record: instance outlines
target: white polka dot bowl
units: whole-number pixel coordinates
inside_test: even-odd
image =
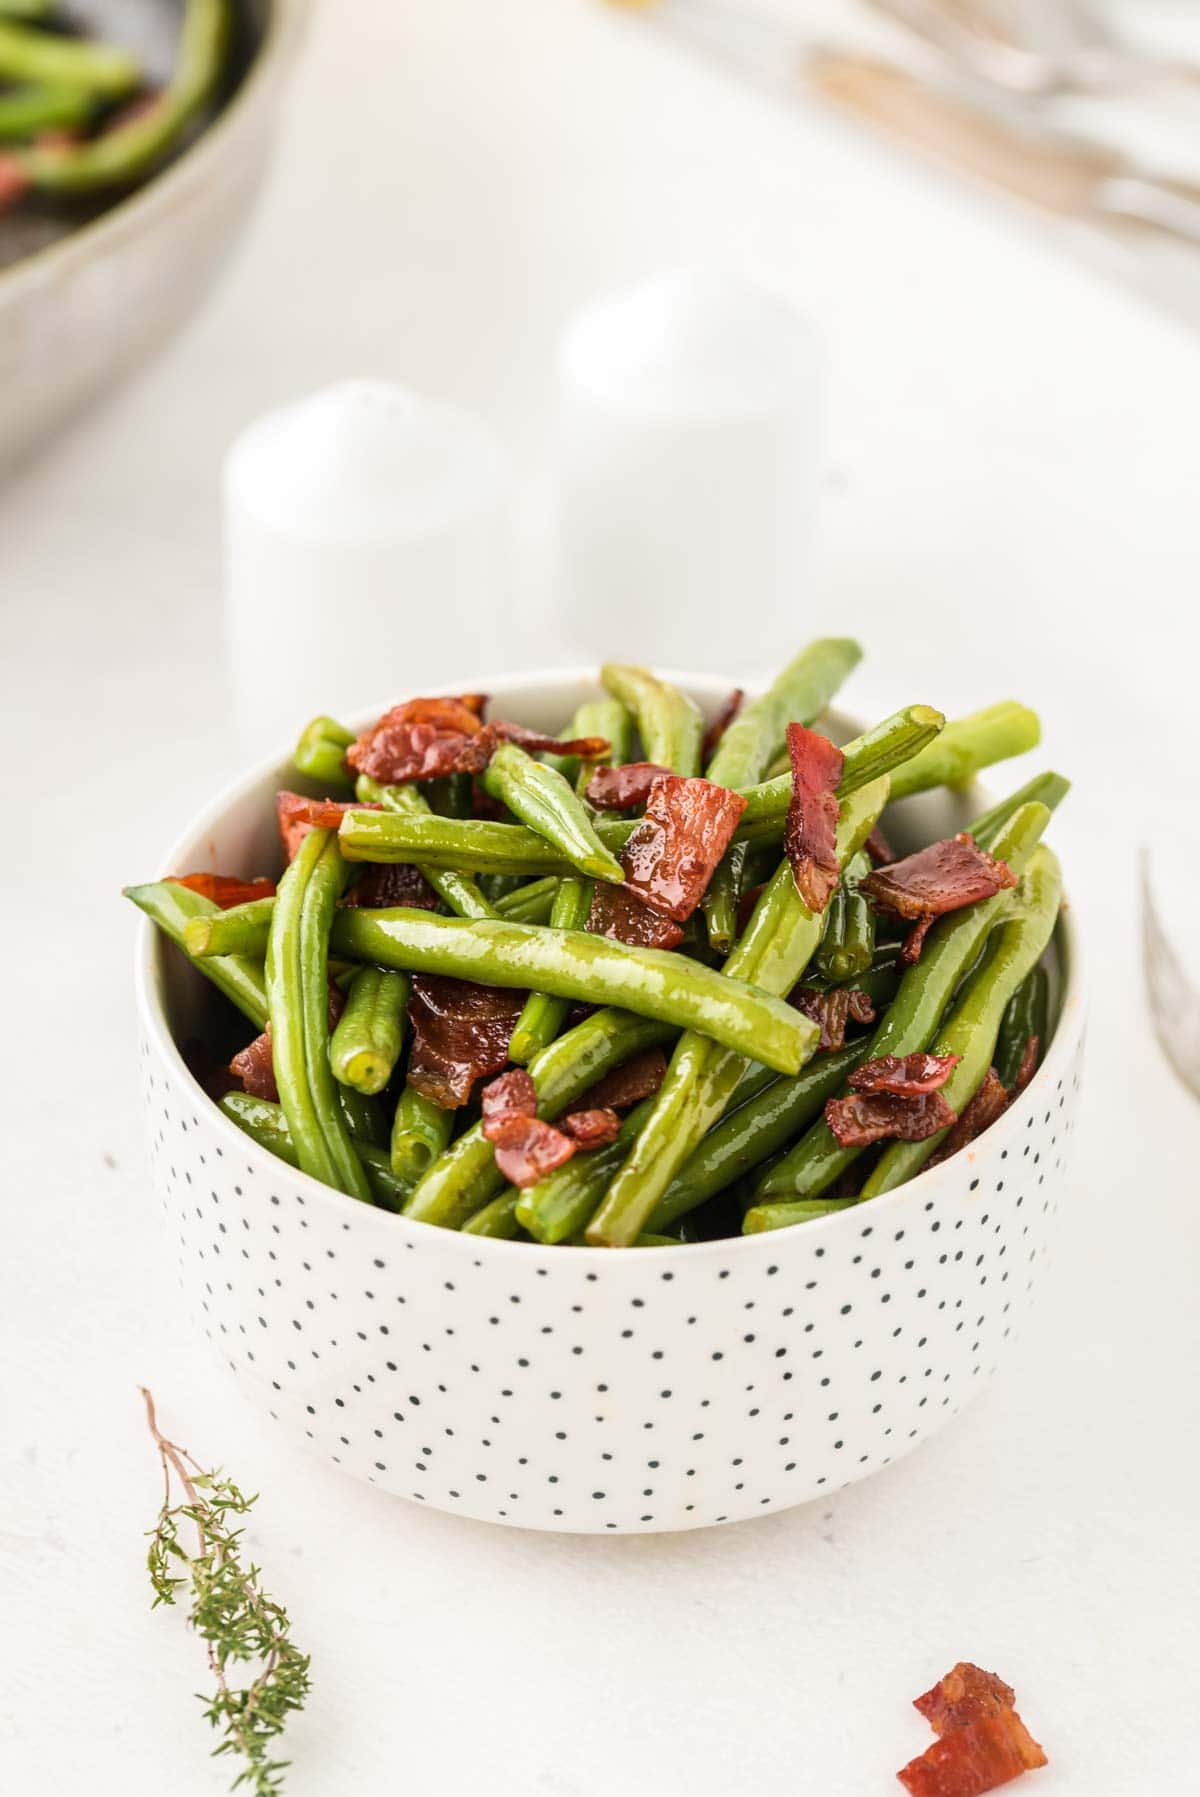
[[[780,1510],[871,1475],[933,1435],[978,1392],[1019,1324],[1050,1240],[1073,1123],[1083,1029],[1079,951],[1067,907],[1053,947],[1059,1021],[1039,1073],[1000,1121],[969,1149],[880,1199],[787,1231],[677,1247],[607,1252],[469,1237],[412,1222],[337,1194],[257,1148],[204,1096],[179,1051],[189,1037],[212,1037],[219,1002],[175,950],[143,925],[136,954],[151,1167],[189,1307],[247,1394],[288,1436],[355,1476],[416,1503],[504,1524],[557,1532],[650,1532],[700,1527]],[[276,864],[272,794],[296,779],[283,759],[261,767],[212,804],[173,849],[164,873],[205,868],[253,874]],[[479,682],[506,715],[556,730],[594,686],[589,672],[568,671]],[[962,826],[968,805],[944,793],[913,800],[925,837]],[[676,675],[710,715],[726,693],[723,681]]]

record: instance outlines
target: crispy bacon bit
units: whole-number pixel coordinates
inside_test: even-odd
[[[587,931],[634,946],[673,949],[683,940],[684,932],[672,919],[645,902],[627,888],[606,882],[596,882],[587,925]]]
[[[486,766],[496,739],[493,734],[480,741],[484,730],[480,716],[484,702],[483,695],[465,695],[449,698],[415,698],[392,708],[349,747],[345,760],[352,769],[384,783],[425,780],[457,772],[479,772]]]
[[[1047,1764],[1046,1756],[1013,1709],[1005,1708],[943,1736],[896,1775],[912,1797],[981,1797],[1025,1772]]]
[[[876,867],[889,865],[895,862],[896,857],[880,825],[876,824],[872,829],[865,843],[865,850],[872,863]]]
[[[417,867],[407,863],[390,864],[368,864],[343,901],[349,907],[381,909],[396,907],[435,909],[439,903],[438,896]]]
[[[514,1115],[497,1124],[492,1137],[497,1167],[511,1184],[521,1187],[533,1185],[575,1155],[577,1143],[551,1124],[536,1117]]]
[[[484,1087],[481,1095],[482,1133],[490,1140],[498,1126],[512,1117],[529,1117],[537,1114],[537,1092],[532,1078],[524,1068],[510,1070]]]
[[[629,889],[682,924],[694,913],[735,831],[746,802],[740,795],[706,780],[666,774],[654,782],[647,800],[645,814],[627,843],[621,859]]]
[[[3,153],[0,157],[0,214],[10,207],[15,206],[23,198],[29,187],[29,177],[17,157]]]
[[[670,770],[658,764],[644,761],[625,764],[619,767],[600,767],[593,773],[586,791],[587,801],[596,808],[608,811],[626,810],[645,804],[656,779],[670,776]]]
[[[892,1093],[908,1097],[915,1097],[938,1090],[944,1085],[962,1056],[952,1054],[941,1056],[920,1052],[902,1056],[885,1055],[864,1062],[850,1074],[848,1083],[857,1091]]]
[[[850,1020],[863,1024],[875,1021],[875,1011],[869,996],[861,990],[842,987],[821,991],[814,988],[801,986],[794,989],[788,1001],[820,1027],[819,1052],[836,1052],[844,1046],[847,1025]]]
[[[887,867],[876,869],[859,884],[874,905],[914,924],[900,957],[907,965],[919,958],[925,934],[937,917],[987,898],[1017,882],[1009,866],[978,847],[971,835],[964,833],[941,841]]]
[[[826,738],[798,723],[788,725],[787,742],[792,764],[792,791],[785,831],[784,846],[799,893],[811,912],[823,912],[838,882],[839,872],[836,845],[838,808],[836,794],[842,773],[844,758],[841,751]]]
[[[667,1058],[661,1049],[654,1048],[643,1051],[603,1076],[583,1093],[579,1105],[584,1109],[611,1109],[621,1111],[658,1092],[666,1075]]]
[[[996,1675],[968,1662],[959,1662],[935,1685],[912,1702],[939,1737],[1015,1705],[1014,1690]]]
[[[744,691],[738,687],[732,691],[706,731],[702,746],[702,764],[706,764],[710,760],[729,726],[740,712],[744,698]]]
[[[276,890],[275,882],[260,876],[248,881],[235,877],[203,872],[180,876],[169,876],[169,883],[178,884],[208,899],[222,909],[228,909],[246,902],[272,896]]]
[[[278,1103],[279,1095],[274,1074],[271,1030],[270,1026],[234,1056],[229,1065],[229,1072],[247,1094]],[[328,993],[328,1026],[331,1032],[344,1010],[345,1000],[340,989],[331,980]]]
[[[1040,1041],[1038,1035],[1032,1034],[1026,1040],[1012,1089],[1012,1097],[1018,1096],[1029,1083],[1037,1069],[1040,1053]]]
[[[939,1091],[912,1098],[889,1092],[854,1093],[846,1097],[827,1100],[824,1117],[841,1147],[864,1147],[885,1138],[911,1142],[921,1141],[954,1123],[956,1115]]]
[[[613,1108],[590,1108],[574,1111],[563,1119],[563,1129],[573,1137],[580,1149],[591,1150],[607,1145],[615,1140],[622,1122]]]
[[[560,739],[505,720],[495,720],[488,728],[497,737],[511,742],[531,753],[552,753],[562,756],[574,756],[586,760],[594,760],[609,753],[611,749],[610,740],[598,736],[569,739]]]
[[[996,1121],[1008,1107],[1012,1095],[1006,1090],[994,1067],[989,1069],[982,1083],[965,1107],[951,1131],[930,1157],[927,1165],[932,1166],[939,1164],[970,1144]]]
[[[276,812],[278,829],[287,861],[292,860],[305,836],[314,828],[338,829],[345,812],[350,809],[383,809],[379,804],[357,806],[353,802],[324,799],[313,799],[291,791],[281,790],[276,794]]]
[[[416,1089],[442,1108],[454,1108],[466,1102],[475,1081],[505,1066],[512,1031],[524,1003],[524,994],[451,978],[420,975],[413,977],[409,1009],[413,1040],[408,1076]]]

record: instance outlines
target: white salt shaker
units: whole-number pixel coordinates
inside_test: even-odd
[[[504,461],[488,430],[473,417],[385,382],[354,380],[332,386],[254,421],[232,445],[223,468],[227,647],[245,746],[264,749],[289,741],[316,712],[343,712],[505,665],[509,601],[509,486]]]
[[[726,672],[772,665],[789,656],[808,629],[809,557],[823,456],[824,379],[822,347],[810,326],[786,301],[734,276],[697,270],[665,273],[588,305],[567,327],[559,353],[560,463],[557,538],[559,628],[566,640],[590,655]]]

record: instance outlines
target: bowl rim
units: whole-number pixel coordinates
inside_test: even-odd
[[[229,1144],[269,1170],[284,1165],[236,1126],[198,1085],[184,1061],[168,1023],[155,976],[155,958],[161,947],[161,936],[149,918],[141,916],[135,944],[135,991],[140,1022],[175,1081],[204,1100],[207,1120]],[[1075,1051],[1085,1020],[1085,984],[1080,935],[1073,906],[1064,890],[1057,927],[1062,933],[1066,965],[1057,1020],[1049,1050],[1030,1083],[985,1134],[998,1153],[1030,1106],[1030,1094],[1038,1100]],[[780,1251],[791,1230],[773,1230],[700,1242],[651,1247],[616,1256],[610,1248],[578,1246],[570,1254],[583,1267],[596,1264],[673,1265],[677,1257],[696,1265],[701,1257]],[[153,879],[165,879],[238,801],[278,770],[291,751],[261,756],[249,770],[230,780],[193,818],[162,859]],[[596,665],[518,671],[425,686],[429,696],[449,696],[469,689],[503,697],[507,689],[543,689],[597,682]],[[408,1232],[416,1229],[427,1243],[429,1231],[478,1258],[487,1252],[548,1255],[561,1265],[561,1246],[491,1237],[441,1228],[371,1205],[365,1207],[375,1220]],[[962,1176],[957,1155],[868,1202],[872,1217],[885,1216],[919,1189],[923,1195]],[[286,1172],[308,1199],[332,1205],[347,1218],[363,1216],[364,1204],[290,1165]],[[695,696],[718,704],[730,691],[730,677],[658,668],[660,675]],[[864,1214],[856,1207],[810,1219],[800,1233],[806,1241],[820,1239]],[[394,700],[353,710],[352,724],[378,717]],[[849,718],[835,705],[830,711]]]
[[[155,218],[172,210],[178,198],[207,183],[211,164],[267,82],[277,78],[297,43],[311,0],[270,0],[263,36],[239,86],[224,106],[175,160],[151,175],[147,181],[63,237],[18,260],[0,273],[0,305],[15,295],[72,272],[109,247],[152,226]]]

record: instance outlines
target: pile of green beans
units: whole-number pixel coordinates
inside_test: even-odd
[[[387,786],[347,768],[354,732],[328,715],[306,725],[294,753],[298,786],[347,803],[339,829],[309,828],[274,894],[225,909],[172,880],[127,889],[129,897],[242,1018],[241,1031],[269,1028],[277,1101],[232,1091],[219,1100],[225,1118],[283,1161],[348,1194],[432,1226],[548,1246],[639,1247],[794,1226],[886,1193],[919,1172],[942,1140],[841,1148],[823,1113],[864,1059],[925,1051],[958,1057],[943,1094],[959,1115],[992,1069],[1012,1089],[1053,1029],[1045,961],[1062,900],[1057,860],[1040,840],[1069,783],[1045,771],[973,820],[974,839],[1010,867],[1018,883],[937,920],[914,966],[903,965],[895,920],[875,910],[864,891],[876,825],[905,836],[888,807],[933,787],[962,788],[980,769],[1038,743],[1037,716],[1012,700],[952,721],[926,704],[907,705],[843,746],[836,847],[840,879],[823,914],[808,909],[781,848],[793,787],[784,764],[788,724],[816,726],[861,653],[853,641],[829,638],[811,644],[733,721],[703,767],[704,717],[694,701],[646,668],[614,662],[600,670],[601,694],[580,706],[557,740],[597,736],[610,747],[596,762],[499,742],[477,783],[503,810],[504,822],[473,816],[469,776]],[[605,1146],[583,1150],[523,1190],[507,1184],[473,1103],[450,1109],[433,1101],[409,1045],[412,984],[434,976],[525,994],[509,1044],[509,1064],[528,1068],[540,1118],[550,1124],[581,1104],[596,1081],[648,1049],[665,1049],[670,1063],[659,1092],[632,1105]],[[585,796],[595,766],[642,760],[733,789],[746,801],[737,830],[675,952],[641,948],[588,932],[595,882],[624,880],[621,858],[639,818],[596,812]],[[410,863],[433,887],[437,910],[343,903],[363,864]],[[855,1001],[845,1041],[820,1052],[821,1032],[794,997],[801,986],[848,1011],[852,993],[870,1002],[877,1021]],[[596,1007],[568,1028],[573,1006]]]

